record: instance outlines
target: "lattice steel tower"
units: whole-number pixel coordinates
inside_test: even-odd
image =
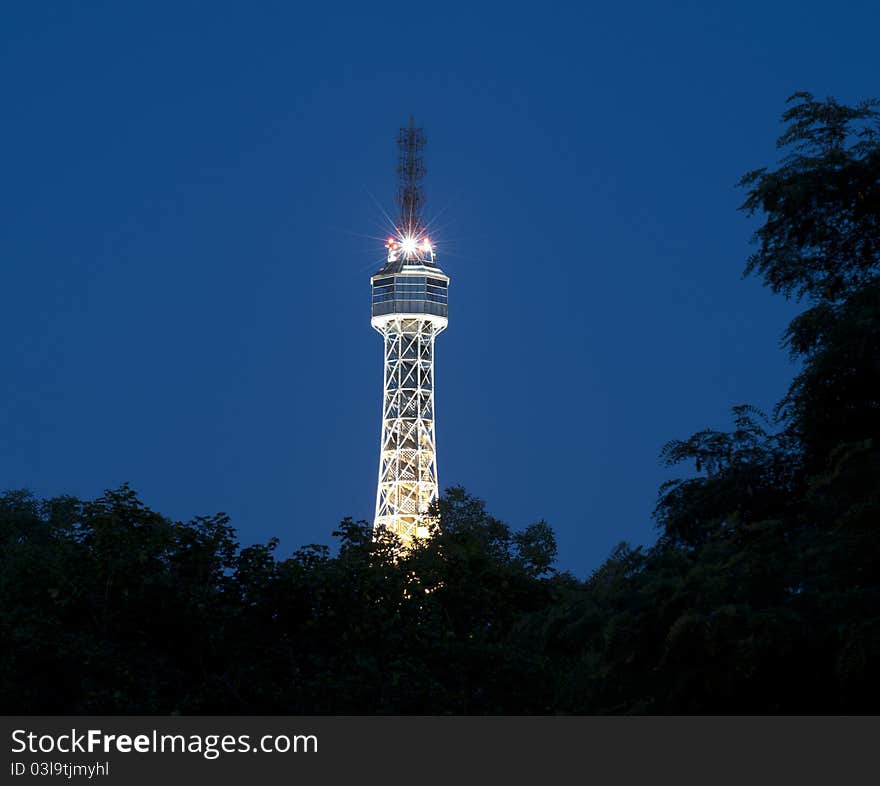
[[[415,127],[411,117],[409,127],[399,129],[398,200],[400,213],[395,235],[387,240],[387,262],[372,278],[372,325],[384,338],[384,372],[382,430],[374,528],[389,527],[406,543],[428,534],[424,515],[438,494],[438,484],[434,410],[434,344],[436,336],[448,326],[447,296],[449,277],[436,265],[434,249],[421,215],[425,199],[421,184],[425,173],[422,155],[426,140],[422,129]]]

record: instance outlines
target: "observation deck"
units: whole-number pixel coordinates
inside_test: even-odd
[[[390,320],[404,318],[429,319],[439,331],[448,325],[448,288],[450,279],[435,263],[423,260],[390,260],[381,270],[371,277],[372,297],[371,325],[380,332]]]

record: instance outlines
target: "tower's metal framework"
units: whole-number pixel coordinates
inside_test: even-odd
[[[425,173],[422,154],[426,141],[422,129],[416,128],[411,117],[409,126],[400,129],[397,198],[400,214],[395,236],[388,239],[386,264],[372,278],[372,325],[384,338],[384,356],[382,431],[374,527],[392,529],[405,544],[428,533],[426,513],[438,494],[438,485],[434,396],[434,346],[436,336],[446,328],[448,321],[448,276],[439,268],[422,216],[425,200],[421,182]]]

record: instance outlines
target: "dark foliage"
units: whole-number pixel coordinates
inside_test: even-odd
[[[148,509],[126,485],[90,503],[68,498],[39,501],[23,491],[0,496],[0,713],[536,713],[875,712],[880,708],[880,217],[880,140],[873,103],[850,107],[798,93],[784,118],[789,124],[779,144],[789,152],[777,170],[758,169],[745,177],[746,211],[765,215],[747,271],[759,274],[775,292],[808,300],[806,310],[790,324],[784,340],[802,367],[772,418],[748,406],[736,407],[732,432],[705,430],[665,445],[661,456],[670,466],[693,461],[696,473],[662,487],[656,513],[660,536],[652,548],[620,546],[586,582],[555,571],[554,533],[542,522],[514,533],[462,489],[450,489],[437,505],[435,536],[402,555],[390,538],[375,538],[366,523],[343,520],[335,534],[339,549],[308,545],[284,560],[275,555],[276,542],[241,548],[225,515],[175,523]]]

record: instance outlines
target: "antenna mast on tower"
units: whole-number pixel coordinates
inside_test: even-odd
[[[405,236],[416,237],[424,231],[422,211],[425,201],[422,180],[426,172],[422,156],[422,152],[427,141],[423,129],[414,127],[414,120],[411,115],[409,126],[401,128],[398,136],[399,158],[397,171],[399,179],[397,199],[400,214],[398,230]]]

